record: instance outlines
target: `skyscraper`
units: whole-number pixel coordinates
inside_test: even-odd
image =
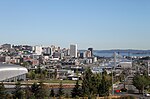
[[[89,51],[91,51],[91,56],[93,56],[93,48],[88,48]]]
[[[88,49],[85,53],[85,56],[88,57],[92,57],[91,51],[89,50]]]
[[[70,56],[73,57],[77,58],[77,44],[73,45],[70,45]]]
[[[33,50],[37,55],[41,55],[43,50],[42,51],[42,46],[35,46],[34,45]]]
[[[51,48],[49,47],[45,47],[41,48],[43,49],[43,54],[51,55]]]

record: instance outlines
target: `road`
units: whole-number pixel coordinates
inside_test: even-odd
[[[125,92],[115,93],[115,94],[120,96],[124,96],[128,95],[136,97],[138,99],[150,99],[150,97],[147,97],[142,94],[139,94],[138,88],[137,90],[136,88],[133,84],[132,86],[133,76],[133,74],[132,74],[128,76],[127,76],[124,81],[126,82],[120,83],[116,85],[117,87],[116,86],[115,90],[119,90],[124,87],[124,83],[126,84],[125,87],[127,90],[127,92]]]

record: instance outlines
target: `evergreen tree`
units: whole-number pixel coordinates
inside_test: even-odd
[[[10,93],[6,93],[6,94],[5,98],[2,99],[13,99],[13,95]],[[1,98],[0,97],[0,99],[1,99]]]
[[[84,72],[83,76],[82,89],[83,94],[82,92],[82,96],[89,96],[87,97],[92,98],[98,95],[101,96],[108,96],[109,94],[109,88],[110,88],[112,83],[111,82],[111,76],[107,74],[107,72],[105,71],[101,74],[93,74],[90,68],[89,68]]]
[[[99,92],[102,92],[98,95],[103,96],[108,96],[109,94],[109,83],[107,79],[106,80],[106,76],[103,76],[102,79],[100,86],[101,87],[101,91]]]
[[[58,97],[62,97],[64,95],[63,84],[62,86],[62,82],[61,80],[59,87],[59,91],[58,89],[57,95]]]
[[[94,93],[94,88],[96,87],[93,87],[93,78],[92,80],[93,74],[90,68],[88,68],[83,75],[82,89],[83,94],[82,92],[83,96],[92,96]]]
[[[99,96],[109,96],[109,89],[111,86],[111,78],[108,74],[104,72],[102,75],[102,77],[101,84],[100,84],[98,89],[100,90],[98,90],[99,94],[98,92]]]
[[[31,71],[29,74],[29,78],[32,79],[32,80],[36,78],[36,75],[34,71]]]
[[[54,89],[52,88],[50,92],[50,97],[54,97],[55,95]]]
[[[28,84],[25,89],[25,98],[28,99],[32,99],[30,98],[32,95],[31,89]]]
[[[37,83],[33,83],[31,87],[31,91],[34,95],[38,90],[39,88],[39,86]]]
[[[5,99],[5,94],[6,96],[5,92],[5,88],[3,83],[0,83],[0,99]]]
[[[39,65],[38,67],[35,71],[36,74],[41,74],[42,72],[42,70]]]
[[[66,93],[65,96],[66,99],[70,99],[68,98],[70,97],[68,93]]]
[[[22,88],[21,89],[21,85],[20,82],[17,82],[15,87],[15,91],[13,93],[15,99],[18,98],[19,99],[23,99],[24,97],[24,92]]]
[[[81,95],[81,91],[79,83],[79,80],[77,80],[76,84],[71,93],[71,94],[73,98],[76,97],[80,97]]]
[[[48,74],[48,71],[47,70],[43,70],[42,73],[44,76],[44,78],[46,78]]]
[[[97,96],[98,95],[100,91],[99,87],[101,83],[102,79],[101,74],[94,74],[94,77],[93,75],[92,79],[93,93]]]
[[[43,99],[48,97],[49,93],[48,92],[48,88],[41,82],[40,81],[39,87],[35,94],[35,97],[38,99]]]

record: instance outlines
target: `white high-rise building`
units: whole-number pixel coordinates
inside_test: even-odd
[[[77,59],[77,44],[73,45],[70,45],[70,56],[72,57],[76,57]]]
[[[41,55],[43,51],[42,48],[42,46],[34,46],[33,50],[37,55]]]

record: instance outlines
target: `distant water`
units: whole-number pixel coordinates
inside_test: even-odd
[[[134,56],[141,57],[146,56],[150,56],[150,50],[96,50],[92,52],[94,53],[93,54],[97,56],[104,57],[112,57],[114,52],[115,52],[121,55],[122,56]]]

